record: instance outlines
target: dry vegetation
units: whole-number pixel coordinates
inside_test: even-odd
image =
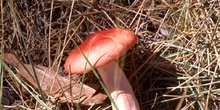
[[[75,46],[73,42],[79,44],[85,39],[88,34],[99,30],[103,30],[116,27],[127,28],[133,31],[138,36],[138,41],[134,48],[130,49],[124,57],[126,59],[123,65],[126,74],[130,81],[140,104],[141,110],[154,109],[184,109],[219,109],[220,103],[220,83],[219,85],[220,60],[219,56],[220,52],[220,32],[219,24],[220,18],[220,2],[217,0],[138,0],[111,0],[111,3],[104,0],[78,0],[74,2],[66,0],[1,0],[1,36],[1,56],[3,60],[3,53],[8,52],[13,53],[23,61],[21,62],[49,67],[60,68],[60,74],[65,75],[62,66],[67,56]],[[85,109],[83,105],[79,107],[77,104],[54,101],[50,101],[54,98],[49,95],[45,95],[46,99],[42,100],[42,94],[38,91],[30,91],[34,94],[24,94],[13,84],[17,81],[11,73],[5,69],[5,65],[1,62],[0,70],[1,84],[0,88],[3,92],[4,104],[0,107],[7,108],[19,109],[37,108],[68,109],[80,108]],[[85,84],[99,84],[93,74],[87,74],[85,77]],[[109,107],[110,103],[108,99],[102,104],[90,107],[93,109]],[[82,76],[74,77],[79,78],[77,81],[81,80]],[[40,99],[36,100],[33,96],[34,95]],[[104,92],[100,88],[97,92]],[[24,84],[29,85],[26,81]],[[11,68],[14,72],[16,70]]]

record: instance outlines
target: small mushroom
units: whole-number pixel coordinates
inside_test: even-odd
[[[82,44],[78,46],[79,48],[74,49],[71,54],[67,57],[64,67],[65,71],[70,72],[74,74],[80,74],[84,72],[84,71],[87,72],[91,71],[91,67],[87,62],[87,61],[83,55],[84,54],[93,67],[97,69],[104,83],[111,95],[117,106],[119,110],[140,110],[139,105],[131,86],[123,71],[122,70],[118,65],[115,60],[118,58],[137,42],[137,38],[134,33],[126,29],[116,28],[113,29],[110,29],[102,31],[96,32],[90,35]],[[113,106],[113,110],[117,109]]]

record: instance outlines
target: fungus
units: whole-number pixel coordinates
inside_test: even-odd
[[[111,94],[111,95],[117,106],[119,110],[140,110],[139,105],[131,86],[123,71],[116,62],[115,60],[119,58],[124,53],[136,43],[137,39],[137,38],[134,33],[126,29],[116,28],[112,29],[110,29],[102,31],[96,32],[90,35],[83,43],[78,46],[79,48],[74,49],[70,55],[67,58],[64,65],[64,68],[66,72],[70,72],[74,74],[80,74],[84,72],[88,73],[92,69],[90,65],[86,65],[87,61],[83,55],[82,52],[86,56],[88,60],[94,68],[96,68],[104,83],[106,87]],[[112,105],[113,110],[117,109],[113,106]]]

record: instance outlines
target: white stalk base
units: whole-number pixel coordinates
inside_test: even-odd
[[[98,71],[109,92],[110,92],[112,97],[116,104],[119,110],[140,110],[138,102],[135,96],[131,86],[128,80],[125,75],[125,74],[115,61],[112,61],[104,66],[97,68]],[[116,110],[116,108],[112,105],[113,110]]]

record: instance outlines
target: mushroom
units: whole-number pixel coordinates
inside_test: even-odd
[[[78,46],[79,48],[74,49],[70,55],[67,58],[64,65],[64,68],[66,72],[70,72],[74,74],[80,74],[84,72],[88,72],[92,70],[92,68],[89,64],[85,64],[87,63],[87,61],[84,56],[84,54],[92,66],[98,70],[98,72],[102,79],[106,87],[111,94],[111,95],[117,106],[117,107],[112,106],[113,110],[119,109],[120,110],[140,110],[139,105],[131,86],[123,71],[116,62],[115,60],[118,58],[137,42],[137,38],[134,33],[126,29],[116,28],[113,29],[110,29],[102,31],[96,32],[87,37],[87,39],[82,44]]]

